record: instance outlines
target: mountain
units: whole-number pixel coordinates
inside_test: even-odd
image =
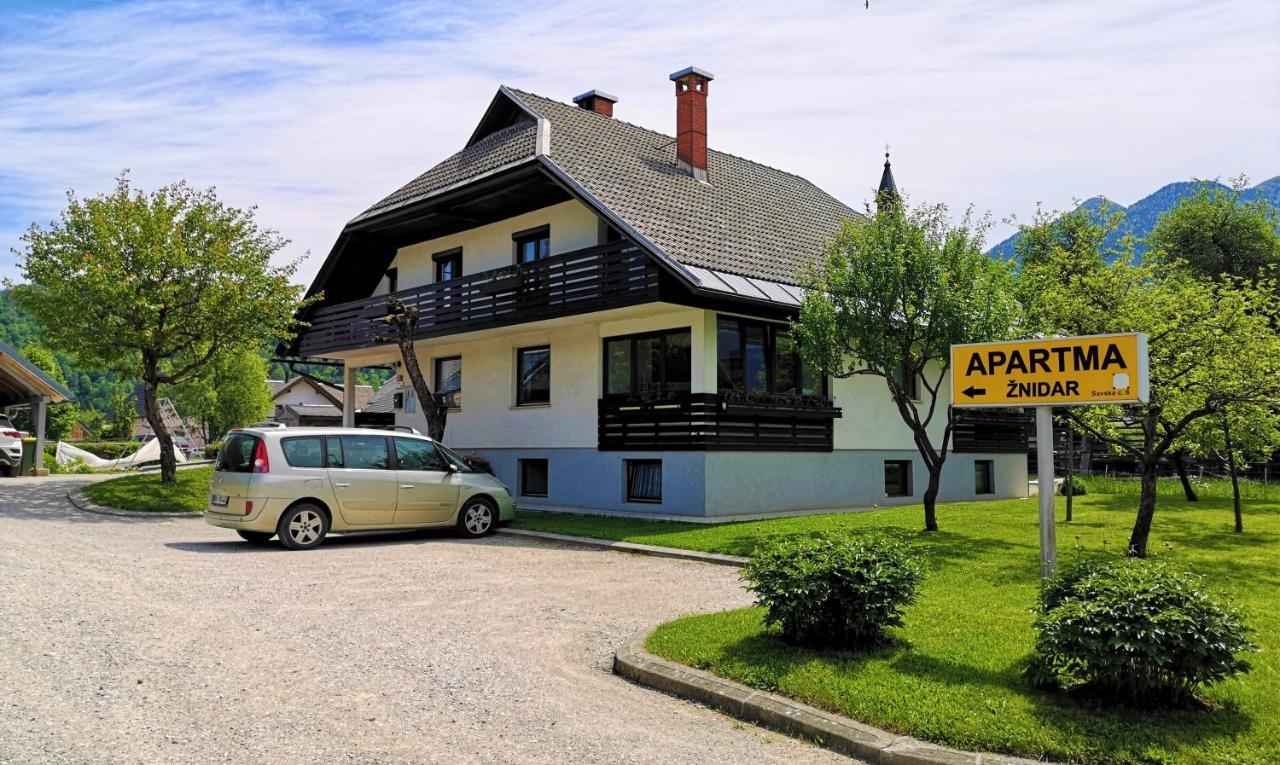
[[[1145,239],[1154,228],[1160,216],[1174,209],[1182,200],[1195,195],[1203,184],[1229,192],[1229,186],[1211,181],[1182,181],[1169,184],[1127,207],[1101,197],[1092,197],[1077,207],[1096,212],[1108,204],[1112,210],[1125,213],[1121,223],[1105,242],[1105,247],[1115,246],[1126,234],[1132,234],[1136,240],[1135,259],[1140,259],[1146,250]],[[1242,202],[1265,200],[1275,207],[1280,209],[1280,175],[1243,190],[1241,197]],[[988,255],[999,260],[1013,257],[1014,243],[1021,234],[1016,233],[988,250]]]

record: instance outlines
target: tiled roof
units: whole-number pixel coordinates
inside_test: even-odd
[[[859,213],[799,176],[719,151],[708,151],[708,183],[702,183],[677,166],[674,137],[517,89],[503,88],[499,97],[518,99],[524,110],[549,122],[549,160],[665,255],[684,266],[792,285],[801,283],[804,267],[818,259],[845,219],[859,219]],[[356,219],[365,218],[519,160],[537,155],[537,121],[524,114],[513,125],[499,129],[456,153],[378,203]]]
[[[534,157],[536,143],[536,123],[531,120],[496,131],[444,160],[372,206],[356,219],[362,218],[405,202],[413,200],[520,160]]]
[[[399,376],[392,376],[381,385],[361,410],[366,413],[391,413],[395,411],[394,404],[394,397],[401,389],[401,381]]]
[[[860,217],[854,210],[799,176],[719,151],[708,151],[708,183],[701,183],[676,165],[675,138],[527,92],[512,90],[530,109],[550,121],[550,160],[670,257],[682,264],[791,284],[799,283],[802,269],[821,255],[843,221]]]

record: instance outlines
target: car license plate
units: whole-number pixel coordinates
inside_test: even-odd
[[[229,502],[229,496],[225,495],[211,495],[211,504],[218,506],[227,506]]]

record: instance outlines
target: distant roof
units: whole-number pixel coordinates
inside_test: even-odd
[[[39,395],[47,397],[53,403],[76,400],[74,396],[66,387],[54,380],[6,343],[0,342],[0,403],[7,405],[21,403],[33,396]]]
[[[399,376],[392,376],[381,385],[360,411],[367,413],[391,413],[395,411],[394,402],[394,396],[401,390],[402,384]]]
[[[273,385],[273,399],[300,382],[303,382],[319,392],[333,403],[336,409],[343,403],[343,387],[306,375],[301,375],[288,381],[282,382],[278,388],[274,386],[275,381],[267,381]],[[357,385],[355,389],[355,407],[356,411],[362,411],[373,396],[375,391],[371,385]]]
[[[800,282],[804,268],[819,258],[844,221],[862,217],[858,213],[802,177],[713,149],[708,154],[708,183],[702,183],[677,165],[675,138],[559,101],[503,86],[467,146],[366,210],[352,222],[362,221],[506,167],[537,160],[612,213],[641,238],[644,245],[682,266],[794,285]],[[697,284],[696,276],[684,269],[685,276]]]
[[[337,407],[330,404],[289,404],[284,406],[285,410],[300,416],[340,419],[342,415],[341,410]]]

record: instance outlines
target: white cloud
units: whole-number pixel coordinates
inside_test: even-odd
[[[859,2],[767,3],[645,3],[627,7],[572,0],[482,6],[388,2],[369,12],[356,3],[144,2],[14,11],[0,22],[0,246],[13,247],[29,221],[55,217],[66,188],[96,194],[125,166],[144,187],[182,178],[218,188],[235,205],[258,204],[261,219],[294,241],[286,256],[311,252],[298,277],[309,281],[344,223],[373,201],[460,147],[501,81],[563,100],[595,86],[619,95],[618,117],[670,133],[675,113],[668,73],[693,63],[717,73],[709,103],[712,146],[802,174],[857,207],[877,181],[883,143],[892,143],[897,180],[914,198],[1025,216],[1039,200],[1057,208],[1098,192],[1125,203],[1172,180],[1250,173],[1260,180],[1280,170],[1280,6],[1243,0],[1043,3],[990,0],[965,4],[874,1],[869,11]]]

